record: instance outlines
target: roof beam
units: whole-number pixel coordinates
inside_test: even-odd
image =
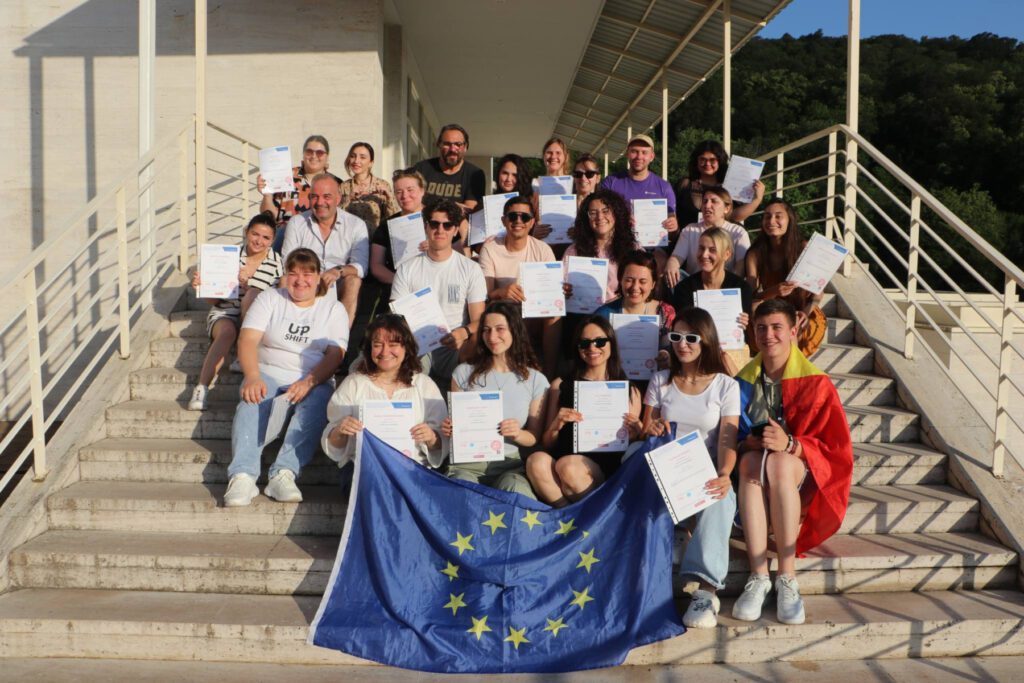
[[[574,82],[571,87],[580,89],[584,91],[593,93],[596,95],[604,97],[625,104],[629,105],[629,100],[624,99],[610,94],[606,92],[587,87]],[[637,104],[635,108],[644,110],[656,113],[656,111],[647,107]]]
[[[657,68],[663,68],[662,64],[656,60],[634,53],[624,51],[606,44],[591,39],[590,46],[595,47],[613,54],[642,63],[643,64]],[[702,74],[671,66],[669,67],[664,67],[667,72],[686,78],[693,80],[698,80],[702,78]]]
[[[639,87],[643,88],[646,84],[639,80],[613,73],[606,72],[586,65],[580,64],[579,69],[581,70],[590,72],[602,77],[617,80]]]
[[[747,22],[755,24],[761,24],[762,26],[767,22],[762,18],[757,16],[737,9],[731,9],[730,14],[734,17],[739,18]],[[682,0],[685,2],[706,9],[711,6],[712,1],[706,0]]]
[[[586,109],[590,109],[614,118],[618,115],[618,112],[606,110],[596,106],[596,103],[588,103],[570,99],[566,99],[566,105],[575,105]]]

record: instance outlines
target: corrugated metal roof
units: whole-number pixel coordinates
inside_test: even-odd
[[[662,110],[662,83],[669,88],[669,110],[679,105],[684,97],[698,87],[721,65],[723,57],[723,0],[607,0],[598,19],[553,131],[576,151],[602,152],[606,147],[616,155],[624,149],[629,126],[636,133],[647,131],[660,121]],[[731,0],[732,45],[734,54],[792,0]]]

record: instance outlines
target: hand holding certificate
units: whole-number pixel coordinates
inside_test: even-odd
[[[416,446],[411,434],[415,419],[412,401],[365,400],[360,407],[360,420],[366,429],[407,457],[414,458],[416,454]],[[356,457],[361,453],[363,432],[361,430],[357,436]]]
[[[470,215],[470,244],[478,244],[484,242],[487,238],[499,235],[504,229],[501,219],[503,215],[504,206],[508,199],[516,197],[516,192],[483,196],[483,208]]]
[[[520,264],[520,276],[519,281],[525,296],[522,306],[522,318],[553,317],[565,316],[565,299],[563,289],[563,272],[561,262],[525,262]]]
[[[260,173],[265,183],[263,194],[289,193],[294,191],[294,187],[290,149],[287,145],[259,150],[259,157]]]
[[[577,212],[576,197],[571,194],[566,195],[541,195],[539,201],[540,223],[550,225],[552,231],[543,240],[549,244],[567,244],[572,242],[567,231],[574,225]]]
[[[660,325],[660,315],[617,314],[613,313],[609,318],[615,332],[618,343],[619,356],[623,371],[630,380],[649,380],[657,368],[657,358],[659,347]]]
[[[716,500],[705,488],[706,483],[717,477],[710,455],[698,431],[694,431],[646,454],[647,461],[661,492],[673,521],[676,524],[714,504]]]
[[[390,305],[393,312],[403,316],[412,331],[417,343],[419,352],[422,355],[441,347],[441,340],[450,332],[436,293],[428,287],[392,301]]]
[[[569,256],[566,279],[571,288],[571,294],[566,301],[566,310],[570,313],[591,314],[604,303],[604,299],[608,276],[608,260],[583,257]]]
[[[504,459],[504,441],[499,432],[499,426],[503,419],[502,392],[463,392],[457,391],[449,394],[452,428],[451,449],[451,462],[458,464],[462,463],[500,461]]]
[[[741,203],[750,203],[755,197],[754,182],[760,179],[764,166],[764,162],[735,155],[732,155],[729,161],[729,165],[723,183],[723,188],[727,190],[734,201]]]
[[[200,252],[200,283],[197,294],[198,298],[221,299],[239,299],[239,282],[238,278],[241,247],[233,245],[211,244],[202,244]]]
[[[717,290],[698,290],[694,292],[694,305],[708,312],[714,321],[721,348],[728,350],[734,350],[744,348],[745,344],[744,329],[738,322],[739,317],[742,313],[741,293],[738,288]]]
[[[845,247],[830,240],[819,233],[814,233],[806,248],[802,252],[786,280],[814,294],[821,294],[828,283],[842,264],[848,252]]]
[[[390,242],[392,249],[392,258],[395,269],[404,261],[419,253],[418,245],[424,240],[424,226],[422,213],[417,212],[404,216],[399,216],[388,220],[388,230]]]
[[[668,204],[666,199],[633,199],[633,208],[634,228],[638,243],[642,247],[668,246],[668,233],[663,224],[668,217]]]
[[[629,443],[628,430],[624,423],[624,418],[629,409],[629,383],[625,381],[604,382],[600,381],[577,381],[574,385],[576,410],[583,415],[582,420],[574,423],[574,440],[576,453],[625,451]]]

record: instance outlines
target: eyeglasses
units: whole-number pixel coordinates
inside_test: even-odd
[[[533,220],[534,216],[527,212],[510,212],[506,214],[507,220],[512,223],[519,221],[526,223]]]
[[[439,229],[450,230],[456,228],[458,224],[448,221],[428,220],[427,222],[428,226],[432,229]]]
[[[578,343],[578,348],[581,350],[587,350],[591,345],[595,345],[597,348],[602,349],[610,342],[610,338],[606,337],[601,337],[597,338],[591,339],[582,338]]]
[[[601,174],[600,172],[595,170],[587,170],[585,171],[574,171],[572,174],[573,178],[578,179],[585,177],[588,179],[591,179]]]
[[[588,210],[587,214],[590,219],[594,219],[603,216],[607,217],[612,215],[612,210],[606,207],[600,209]]]
[[[465,147],[467,143],[463,141],[441,141],[439,146],[443,147],[456,148],[456,149]]]
[[[717,165],[719,160],[715,157],[702,157],[697,160],[699,165]]]
[[[675,343],[680,343],[685,342],[689,344],[699,344],[701,341],[701,335],[693,333],[668,332],[667,336],[670,342]]]
[[[324,158],[328,153],[324,150],[319,150],[305,149],[304,152],[304,156],[310,157]]]

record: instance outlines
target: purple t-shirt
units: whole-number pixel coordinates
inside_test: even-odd
[[[649,173],[646,179],[639,181],[634,180],[625,172],[620,172],[606,177],[602,182],[601,186],[622,195],[631,209],[633,199],[655,199],[662,198],[667,200],[669,214],[674,214],[676,210],[676,200],[674,190],[668,181],[653,173]]]

